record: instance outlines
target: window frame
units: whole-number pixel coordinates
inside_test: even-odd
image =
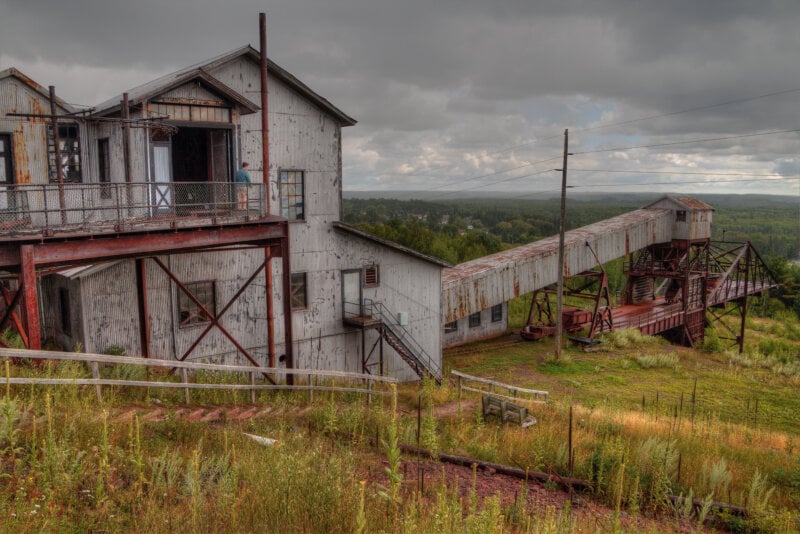
[[[469,328],[476,328],[481,326],[481,311],[479,311],[469,315]]]
[[[279,204],[281,216],[291,221],[306,221],[306,196],[305,171],[300,169],[279,169],[278,174]],[[290,186],[298,188],[298,181],[295,179],[299,176],[299,185],[301,191],[299,195],[294,191],[290,196],[286,190]],[[295,199],[300,198],[299,211],[296,202],[293,206],[289,200]],[[289,176],[296,178],[290,181]]]
[[[292,272],[290,276],[290,302],[292,311],[304,310],[308,309],[308,281],[307,272]],[[297,292],[296,289],[296,280],[302,280],[302,305],[296,303]]]
[[[206,325],[212,321],[211,317],[204,317],[200,316],[200,310],[191,298],[180,288],[178,288],[178,296],[177,300],[179,328],[189,328],[200,325]],[[216,318],[217,306],[217,293],[216,280],[200,280],[182,284],[200,301],[201,301],[211,314]],[[205,284],[210,284],[211,288],[211,307],[200,298],[197,293],[193,288]],[[192,312],[197,313],[197,319],[190,322],[184,322],[183,315],[185,310],[191,319]],[[192,307],[184,309],[184,299],[188,300],[188,304]]]
[[[491,322],[496,323],[494,322],[499,322],[503,320],[503,305],[502,303],[491,307]]]
[[[686,210],[676,210],[676,222],[686,222],[687,218],[687,214]]]
[[[458,330],[458,320],[456,320],[444,324],[444,333],[447,334],[451,333],[459,331]]]
[[[66,169],[63,178],[64,183],[83,183],[82,168],[82,159],[80,133],[80,125],[76,122],[74,123],[57,123],[59,140],[59,154],[61,158],[61,162],[56,162],[55,143],[54,132],[52,123],[47,125],[47,143],[49,183],[58,183],[58,177],[57,164],[62,165]],[[75,136],[62,135],[62,129],[68,132],[70,128],[74,128]],[[75,141],[72,146],[68,146],[67,140]],[[66,160],[66,164],[62,163]]]
[[[5,165],[6,181],[0,181],[0,185],[14,185],[16,182],[14,171],[13,134],[6,132],[0,132],[0,138],[2,138],[4,142],[4,148],[0,152],[0,156],[2,156],[5,162],[4,167]]]

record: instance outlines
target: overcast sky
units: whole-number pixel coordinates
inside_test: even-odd
[[[563,130],[570,128],[569,182],[579,191],[648,191],[800,194],[800,132],[744,136],[800,128],[800,3],[796,0],[405,0],[134,0],[72,0],[68,1],[0,0],[0,69],[15,66],[71,103],[91,105],[155,77],[249,43],[258,45],[258,11],[267,11],[269,56],[360,122],[343,133],[345,190],[422,190],[430,200],[450,198],[454,190],[515,191],[522,195],[559,189]],[[603,126],[691,109],[695,110],[611,126]],[[623,147],[670,144],[665,146],[627,150]]]

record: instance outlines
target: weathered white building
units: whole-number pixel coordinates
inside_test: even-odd
[[[120,95],[76,117],[69,126],[61,119],[58,127],[64,186],[96,219],[140,209],[134,200],[143,197],[148,216],[218,217],[217,206],[238,204],[239,215],[271,208],[271,214],[289,219],[291,295],[284,294],[278,282],[273,293],[275,340],[283,340],[283,299],[291,299],[294,366],[354,371],[387,372],[404,379],[417,379],[424,369],[436,375],[441,367],[441,270],[449,264],[341,224],[342,158],[342,129],[356,122],[277,64],[268,63],[269,169],[260,168],[262,149],[259,52],[247,46],[127,91],[127,107]],[[242,287],[264,261],[265,251],[232,247],[226,251],[158,255],[145,261],[148,353],[155,357],[236,361],[239,353],[231,337],[266,364],[266,276],[259,271],[243,292]],[[42,277],[40,294],[42,336],[72,349],[79,341],[87,352],[124,349],[130,355],[143,354],[140,318],[136,314],[137,268],[133,261],[121,259],[100,264],[71,267]],[[3,198],[11,199],[15,184],[46,184],[53,181],[52,130],[47,130],[47,92],[11,69],[0,80],[0,162],[5,166],[0,182],[10,185]],[[236,186],[231,181],[243,162],[249,162],[252,181],[266,186]],[[177,283],[177,279],[215,316],[229,335],[219,329]],[[37,104],[21,107],[9,96],[11,89]],[[19,210],[5,224],[27,225]],[[272,262],[273,280],[282,280],[281,264]],[[7,112],[28,114],[3,122]],[[61,102],[60,114],[76,111]],[[285,346],[276,342],[276,355],[285,354]],[[57,197],[50,208],[57,219]],[[26,188],[25,198],[40,198]],[[36,137],[25,133],[38,127]]]

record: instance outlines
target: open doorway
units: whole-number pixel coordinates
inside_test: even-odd
[[[211,128],[181,127],[171,138],[172,179],[176,182],[175,201],[177,205],[193,210],[202,210],[209,209],[211,204],[230,202],[232,168],[230,129]]]

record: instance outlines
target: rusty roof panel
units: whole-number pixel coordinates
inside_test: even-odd
[[[558,236],[553,236],[545,239],[463,263],[443,271],[443,287],[442,304],[445,321],[449,322],[506,301],[556,282],[558,275]],[[604,263],[655,243],[668,242],[671,238],[672,214],[668,209],[640,209],[619,216],[573,230],[565,233],[565,275],[574,275],[594,267],[599,262]]]

